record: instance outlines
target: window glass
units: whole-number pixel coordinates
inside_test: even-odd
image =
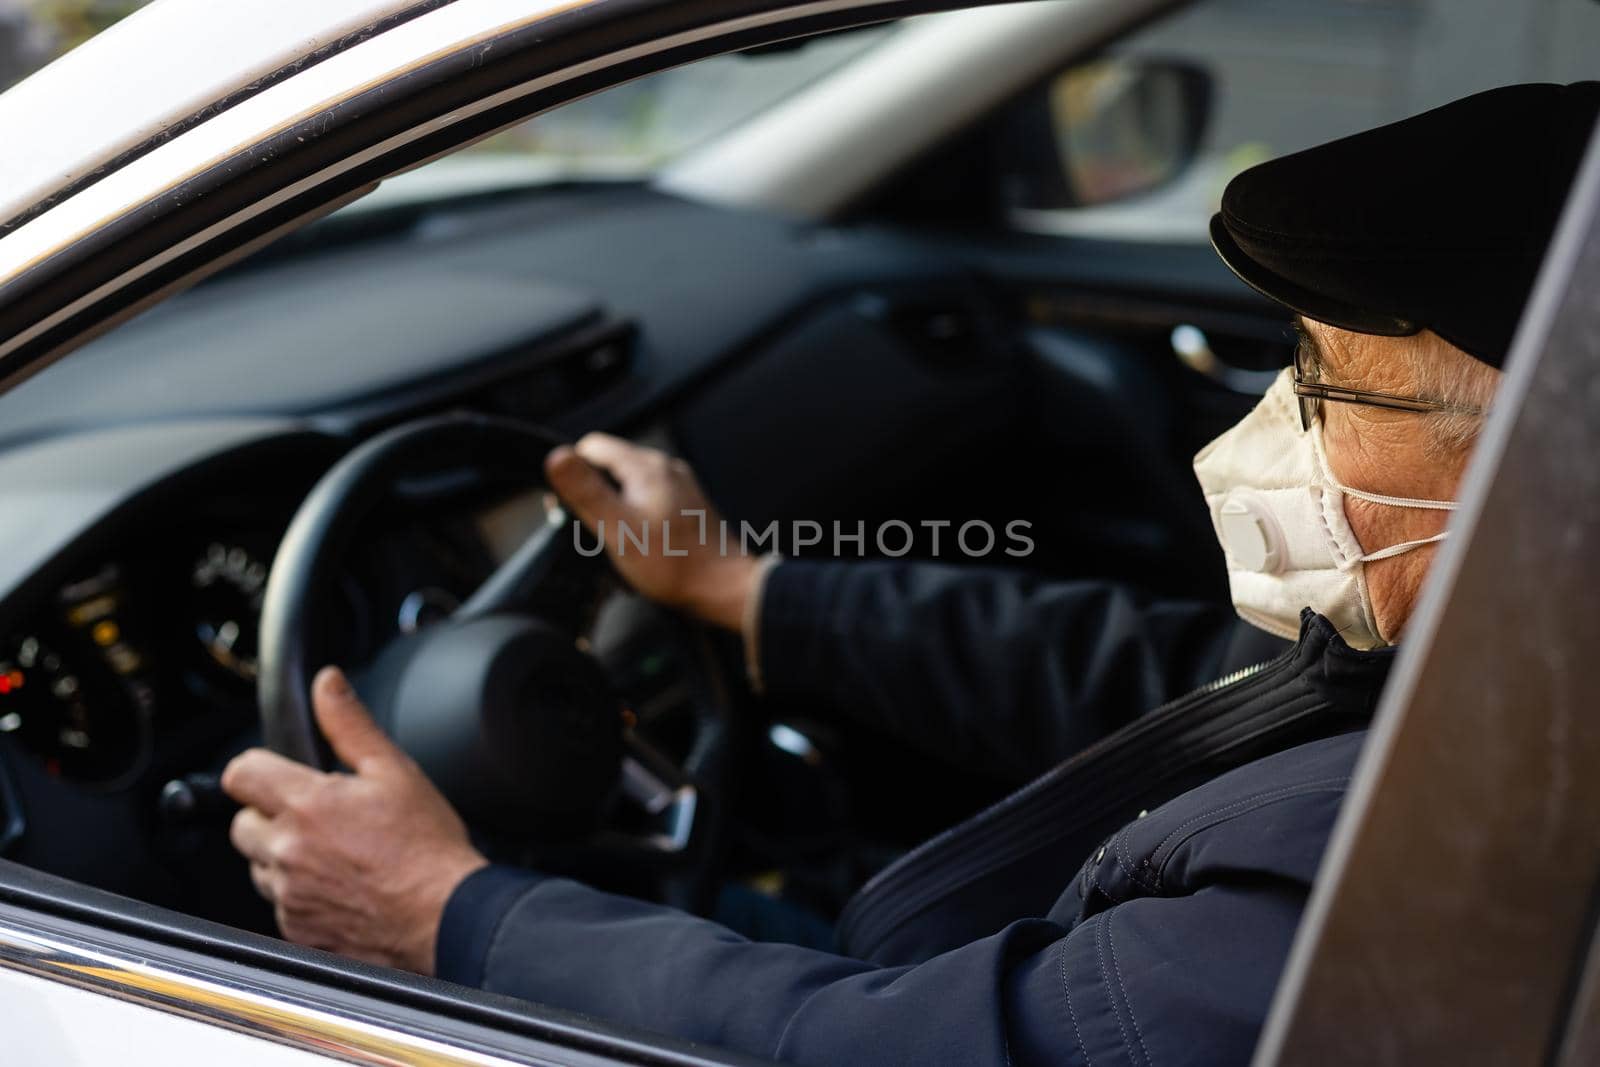
[[[1590,0],[1304,0],[1203,0],[1116,43],[1109,55],[1186,63],[1205,70],[1212,82],[1211,109],[1198,160],[1173,182],[1138,197],[1102,206],[1012,211],[1013,225],[1032,231],[1202,243],[1224,186],[1233,175],[1255,163],[1399,119],[1496,85],[1535,81],[1567,82],[1600,77],[1600,5]]]
[[[447,186],[547,180],[577,177],[643,177],[674,157],[769,108],[823,74],[849,61],[893,32],[888,24],[829,34],[742,53],[714,57],[648,76],[572,103],[486,139],[432,166],[432,179]],[[0,89],[4,89],[141,6],[147,0],[0,0]]]
[[[559,172],[640,174],[649,171],[758,114],[876,44],[891,28],[878,26],[800,40],[773,48],[712,57],[636,80],[571,103],[473,145],[460,154],[521,159]]]

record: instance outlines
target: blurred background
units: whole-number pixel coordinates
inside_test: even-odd
[[[147,0],[0,0],[0,88],[8,87],[60,54],[144,5]]]
[[[1526,81],[1571,81],[1592,75],[1593,42],[1600,39],[1600,4],[1567,0],[1201,0],[1119,42],[1109,55],[1061,77],[1052,93],[1063,153],[1079,161],[1069,179],[1078,191],[1069,204],[1035,189],[1020,189],[1008,207],[1012,227],[1027,231],[1155,241],[1204,242],[1206,224],[1229,177],[1256,162],[1415,113],[1492,85]],[[439,193],[567,180],[642,179],[681,155],[767,109],[826,72],[859,57],[896,32],[893,25],[835,34],[798,45],[711,59],[615,88],[504,132],[405,179],[413,195],[431,183]],[[1083,138],[1072,118],[1119,92],[1133,61],[1196,76],[1139,85],[1139,107],[1160,112],[1160,94],[1206,94],[1203,140],[1170,176],[1129,164],[1129,152]],[[144,0],[0,0],[0,88],[9,86],[91,35],[144,6]],[[171,61],[181,62],[185,42],[174,41]]]

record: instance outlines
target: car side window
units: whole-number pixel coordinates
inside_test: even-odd
[[[1494,86],[1529,81],[1567,82],[1600,77],[1600,4],[1585,0],[1506,5],[1502,0],[1205,0],[1142,28],[1013,104],[1002,121],[1018,129],[1006,138],[997,192],[1009,227],[1035,233],[1188,243],[1203,243],[1224,187],[1235,174],[1255,163],[1402,118]],[[1057,151],[1038,146],[1041,132]]]

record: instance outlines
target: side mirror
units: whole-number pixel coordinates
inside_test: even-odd
[[[1007,210],[1051,210],[1095,206],[1124,200],[1158,189],[1183,174],[1197,157],[1210,113],[1213,80],[1205,70],[1188,63],[1141,57],[1106,57],[1073,66],[1039,86],[1014,103],[1004,125],[1000,192]]]

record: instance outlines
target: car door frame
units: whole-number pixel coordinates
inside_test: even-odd
[[[597,1067],[740,1067],[758,1060],[400,971],[381,968],[142,904],[0,860],[0,971],[42,980],[59,988],[62,1009],[19,1025],[48,1027],[50,1019],[79,1018],[72,991],[86,991],[183,1019],[186,1025],[215,1026],[347,1062],[380,1064],[413,1063],[458,1067],[529,1063]]]

